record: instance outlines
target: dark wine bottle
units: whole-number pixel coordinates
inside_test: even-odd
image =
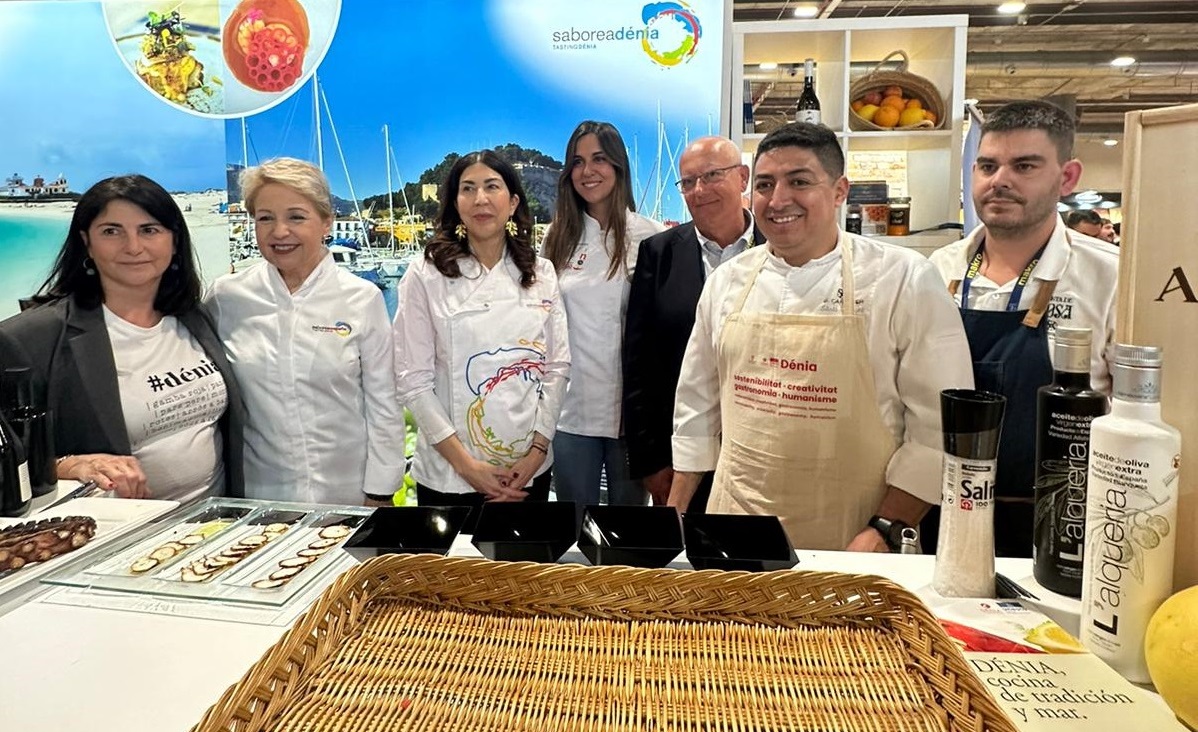
[[[28,509],[32,496],[32,492],[22,443],[0,412],[0,515],[12,517],[21,515]]]
[[[804,86],[796,104],[795,121],[816,124],[821,124],[820,103],[816,94],[814,84],[814,60],[808,57],[805,61],[804,80]]]
[[[0,377],[0,409],[21,441],[25,451],[33,496],[44,495],[54,490],[57,482],[56,471],[56,458],[52,414],[42,406],[34,403],[31,372],[28,367],[8,367]]]
[[[1038,389],[1035,470],[1035,512],[1033,540],[1033,569],[1036,580],[1043,586],[1060,594],[1077,597],[1082,595],[1083,555],[1086,529],[1087,473],[1090,450],[1090,422],[1110,411],[1106,395],[1091,389],[1090,372],[1091,333],[1089,329],[1058,327],[1055,331],[1053,383]]]

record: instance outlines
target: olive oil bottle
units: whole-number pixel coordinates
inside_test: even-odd
[[[1091,388],[1090,371],[1091,333],[1089,329],[1058,327],[1055,332],[1053,383],[1038,390],[1035,450],[1035,513],[1033,536],[1033,575],[1041,585],[1055,592],[1073,597],[1081,597],[1091,420],[1110,411],[1107,397]]]

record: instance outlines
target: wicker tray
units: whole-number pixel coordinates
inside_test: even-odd
[[[510,563],[420,555],[379,557],[348,572],[206,714],[194,730],[388,731],[393,730],[756,730],[1017,732],[925,607],[912,594],[885,580],[867,576],[788,571],[759,574]]]

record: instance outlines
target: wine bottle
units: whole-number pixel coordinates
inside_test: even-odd
[[[56,459],[52,415],[49,411],[35,404],[32,395],[32,383],[31,372],[28,367],[8,367],[0,377],[0,409],[21,441],[25,451],[33,496],[45,495],[54,490],[57,482],[56,471]]]
[[[756,131],[754,116],[754,101],[752,95],[752,86],[750,80],[745,79],[743,83],[743,134],[754,134]]]
[[[804,65],[804,86],[796,104],[795,121],[816,124],[821,124],[820,103],[816,94],[814,84],[814,59],[807,58]]]
[[[1176,538],[1181,440],[1179,431],[1162,421],[1160,403],[1161,349],[1153,347],[1116,345],[1112,369],[1113,391],[1111,413],[1092,420],[1080,628],[1082,643],[1132,683],[1150,682],[1144,655],[1145,631],[1154,612],[1172,592]]]
[[[1033,535],[1033,566],[1035,579],[1043,586],[1055,592],[1073,597],[1081,597],[1087,489],[1087,469],[1090,452],[1090,426],[1093,419],[1109,412],[1107,397],[1090,386],[1091,333],[1089,329],[1058,327],[1055,332],[1053,383],[1038,389],[1035,452],[1035,515]]]
[[[0,412],[0,515],[12,517],[22,515],[28,508],[32,497],[32,493],[23,446],[20,440]]]

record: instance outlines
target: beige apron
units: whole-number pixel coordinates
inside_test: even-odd
[[[809,315],[741,312],[766,259],[746,284],[725,323],[716,350],[721,389],[722,445],[708,510],[712,513],[777,514],[796,548],[841,550],[866,526],[886,491],[885,472],[897,444],[881,418],[867,346],[864,318],[855,313],[852,240],[842,233],[839,244],[842,258],[842,302],[840,315]]]

